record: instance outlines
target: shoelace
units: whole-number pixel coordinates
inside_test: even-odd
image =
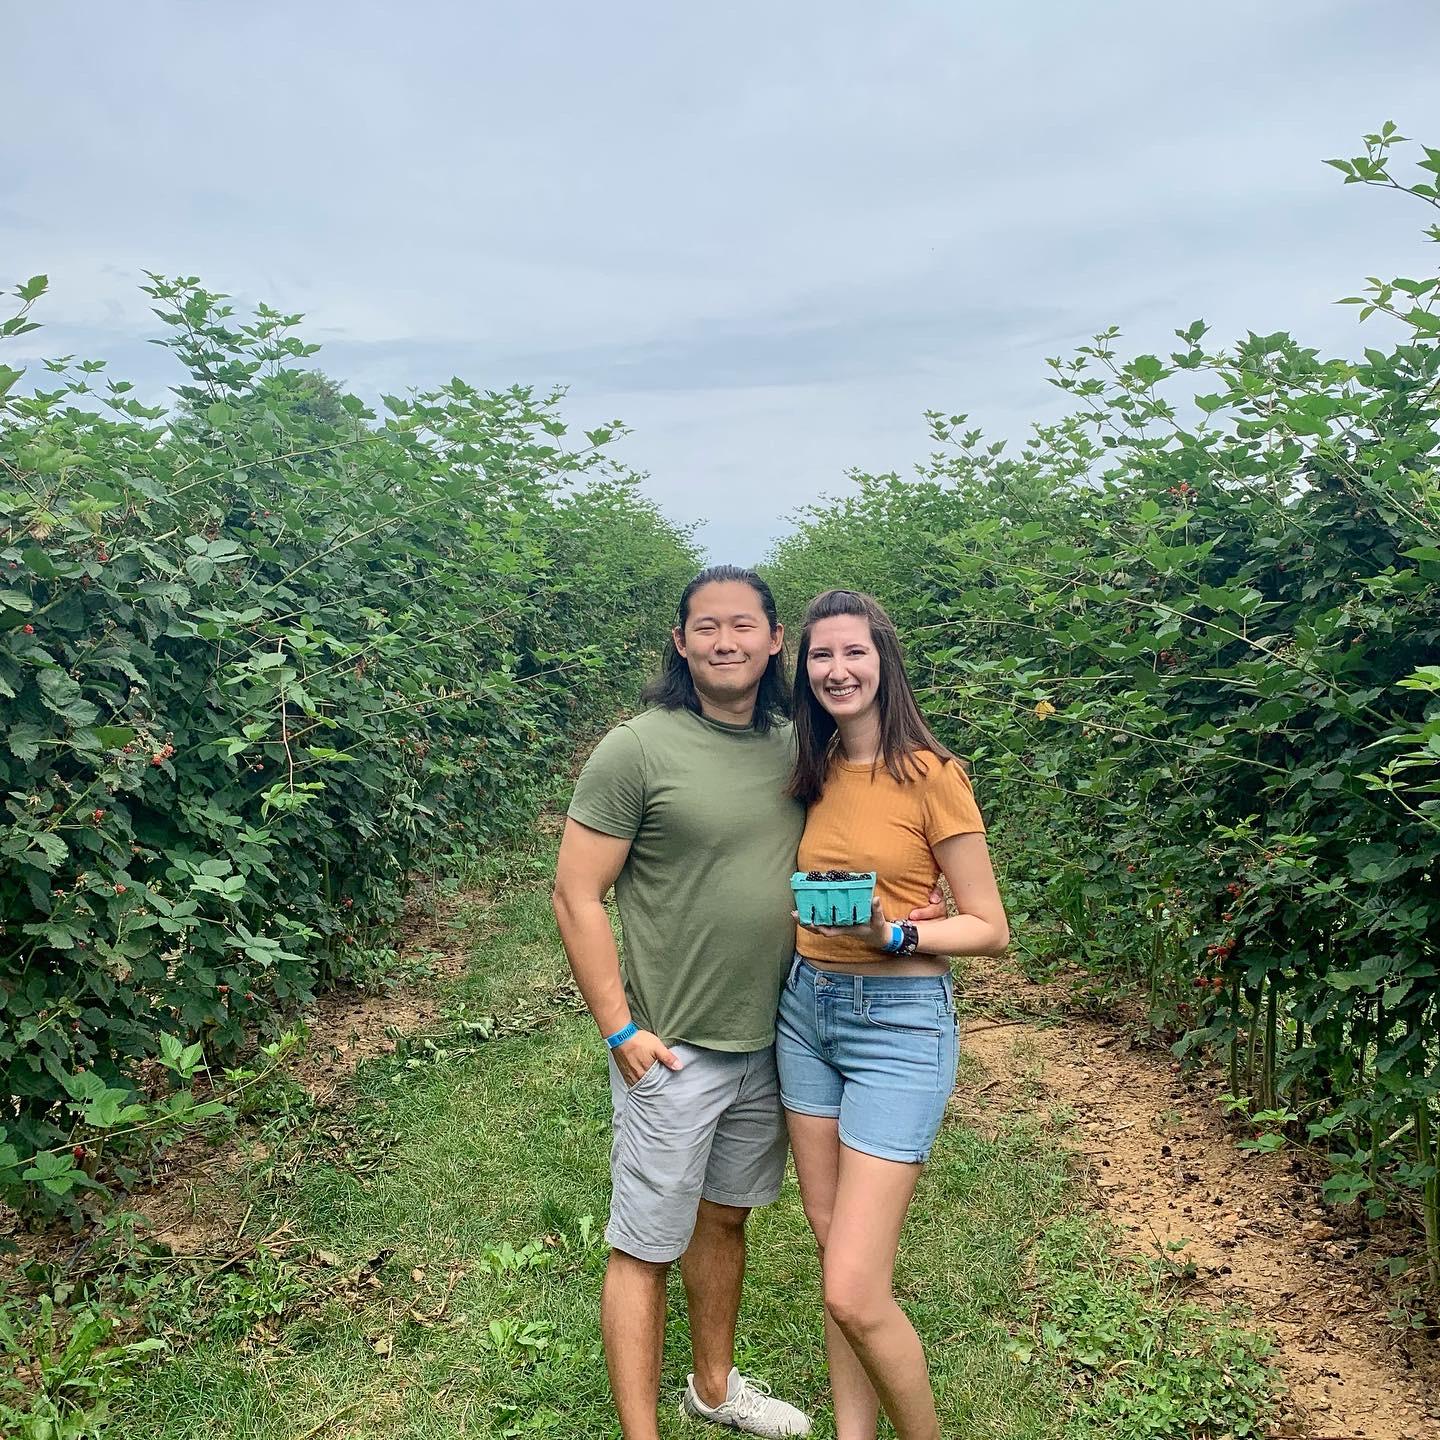
[[[764,1382],[745,1377],[742,1381],[742,1385],[733,1403],[737,1416],[741,1418],[759,1418],[771,1403],[772,1389]]]

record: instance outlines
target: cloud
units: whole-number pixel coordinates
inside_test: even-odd
[[[960,409],[1013,438],[1059,404],[1042,363],[1113,321],[1138,348],[1164,346],[1171,330],[1202,314],[1220,336],[1285,327],[1324,347],[1355,349],[1364,338],[1331,302],[1367,273],[1423,274],[1430,258],[1392,197],[1356,193],[1319,163],[1389,116],[1433,143],[1440,116],[1431,58],[1440,48],[1440,10],[1328,0],[1213,0],[1202,9],[1141,3],[984,7],[911,0],[881,10],[860,0],[695,7],[563,0],[542,9],[417,0],[402,13],[379,0],[223,7],[139,0],[123,7],[33,6],[7,18],[11,110],[27,122],[1,128],[0,284],[42,270],[53,277],[39,332],[6,355],[98,354],[155,393],[176,379],[137,284],[144,268],[200,275],[210,287],[304,313],[323,365],[369,396],[462,375],[480,385],[566,384],[577,424],[621,416],[637,428],[622,450],[677,517],[707,520],[715,548],[754,558],[809,496],[843,483],[847,467],[902,470],[925,449],[924,408]]]

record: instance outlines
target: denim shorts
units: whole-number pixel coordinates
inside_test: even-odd
[[[839,1118],[839,1140],[851,1149],[889,1160],[916,1164],[928,1158],[954,1085],[958,1055],[957,1023],[951,975],[905,976],[850,975],[818,969],[796,954],[780,998],[776,1054],[784,1109],[804,1115]]]

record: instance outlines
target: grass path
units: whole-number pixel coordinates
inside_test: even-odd
[[[371,1164],[312,1154],[280,1188],[254,1176],[245,1202],[289,1224],[300,1252],[326,1265],[333,1282],[315,1285],[313,1267],[276,1265],[274,1317],[238,1338],[211,1323],[114,1403],[113,1434],[160,1440],[309,1440],[549,1435],[574,1440],[614,1436],[597,1327],[609,1120],[604,1058],[587,1017],[575,1010],[548,906],[549,853],[540,848],[496,863],[486,881],[497,898],[477,932],[470,971],[449,985],[445,1036],[363,1065],[354,1080],[351,1126]],[[1040,1111],[986,1138],[950,1120],[925,1175],[903,1246],[898,1291],[929,1346],[947,1436],[1023,1440],[1143,1435],[1247,1435],[1245,1415],[1264,1403],[1267,1373],[1244,1334],[1185,1306],[1162,1281],[1114,1260],[1106,1231],[1085,1211],[1057,1136],[1067,1117]],[[742,1366],[817,1415],[816,1436],[831,1436],[821,1338],[818,1273],[792,1177],[780,1202],[752,1218],[750,1275],[740,1329]],[[689,1358],[682,1306],[672,1303],[666,1358],[663,1434],[695,1434],[672,1410]]]

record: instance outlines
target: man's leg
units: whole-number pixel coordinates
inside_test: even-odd
[[[615,1112],[611,1165],[611,1210],[605,1233],[611,1248],[602,1300],[602,1327],[611,1382],[625,1440],[658,1440],[657,1411],[665,1319],[666,1280],[670,1266],[684,1256],[693,1239],[715,1128],[737,1090],[745,1058],[678,1043],[671,1047],[684,1063],[678,1072],[662,1066],[627,1088],[611,1056],[611,1086]],[[699,1292],[708,1297],[709,1289],[702,1278]]]
[[[745,1224],[750,1210],[701,1200],[692,1238],[680,1264],[686,1294],[694,1362],[694,1386],[701,1400],[710,1407],[720,1406],[726,1398],[729,1373],[734,1364],[734,1341],[743,1284],[746,1255]]]
[[[646,1261],[614,1249],[609,1255],[601,1302],[601,1324],[608,1373],[624,1440],[658,1440],[657,1415],[665,1320],[668,1264]]]
[[[681,1404],[685,1413],[747,1433],[765,1436],[801,1436],[811,1432],[808,1416],[738,1373],[734,1360],[735,1332],[743,1286],[746,1251],[745,1223],[752,1207],[772,1203],[781,1191],[787,1146],[772,1047],[738,1057],[742,1071],[735,1097],[716,1125],[694,1231],[681,1263],[687,1294],[695,1369]]]

